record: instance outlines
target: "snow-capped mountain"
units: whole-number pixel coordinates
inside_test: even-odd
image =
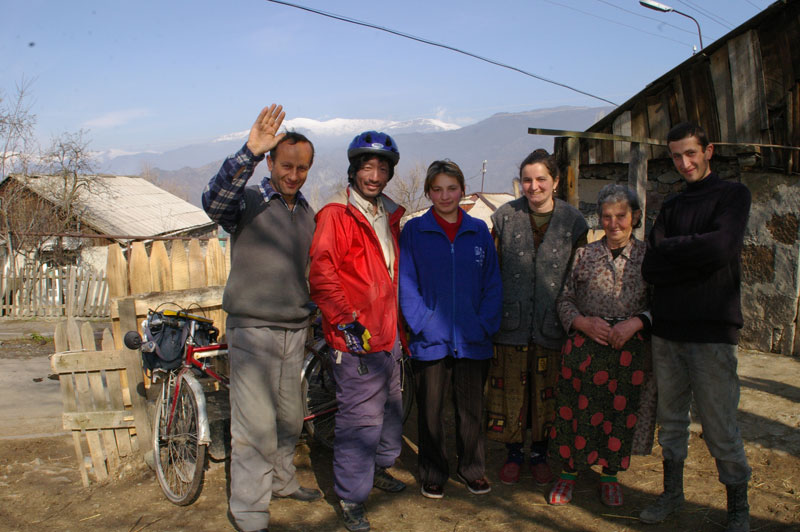
[[[119,150],[110,150],[98,153],[96,159],[100,167],[100,171],[119,174],[139,174],[145,165],[163,170],[177,170],[184,167],[197,167],[222,158],[237,150],[246,139],[249,133],[248,129],[242,131],[225,134],[204,143],[191,145],[159,153],[155,152],[144,152],[136,153]],[[295,118],[284,122],[284,128],[304,134],[321,147],[325,144],[334,143],[338,145],[360,132],[367,130],[378,130],[393,134],[430,133],[458,130],[459,126],[436,119],[422,118],[406,121],[395,121],[379,119],[355,119],[337,118],[323,121],[307,118]]]

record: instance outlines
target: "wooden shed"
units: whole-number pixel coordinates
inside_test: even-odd
[[[740,345],[767,352],[800,355],[800,201],[800,45],[800,0],[783,0],[775,3],[651,83],[637,94],[582,133],[529,128],[529,133],[556,135],[554,152],[567,170],[566,198],[593,221],[598,189],[609,182],[625,182],[637,192],[644,206],[648,230],[665,198],[683,189],[683,180],[673,167],[665,142],[668,131],[679,122],[694,121],[704,128],[715,148],[711,166],[722,178],[740,181],[750,188],[753,200],[742,257],[744,325]],[[643,238],[645,227],[636,236]]]

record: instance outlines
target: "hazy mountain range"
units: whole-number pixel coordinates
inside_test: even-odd
[[[418,167],[424,169],[435,159],[449,158],[459,164],[467,179],[467,193],[481,190],[481,171],[483,160],[488,162],[483,190],[490,192],[506,192],[512,190],[511,179],[517,175],[519,162],[532,150],[542,147],[552,151],[553,137],[529,135],[527,129],[533,127],[583,131],[611,111],[612,107],[559,107],[515,113],[499,113],[476,123],[463,127],[433,119],[420,119],[404,122],[362,119],[334,119],[326,121],[298,118],[286,121],[284,125],[309,137],[315,145],[316,155],[304,192],[322,200],[335,188],[345,183],[347,166],[346,147],[358,132],[373,129],[387,132],[395,139],[401,155],[396,174],[402,176]],[[132,154],[106,153],[98,154],[99,167],[102,172],[137,176],[146,168],[157,175],[160,183],[169,185],[168,189],[184,191],[189,201],[199,205],[200,192],[226,156],[238,150],[246,140],[249,129],[217,137],[205,143],[194,144],[160,153],[146,152]],[[267,173],[266,164],[255,170],[258,178]]]

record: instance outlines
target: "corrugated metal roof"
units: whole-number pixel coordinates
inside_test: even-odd
[[[97,179],[90,192],[84,191],[79,199],[85,208],[85,212],[81,217],[82,223],[88,225],[102,234],[117,235],[151,236],[168,235],[214,225],[212,221],[203,210],[139,177],[102,175],[90,177]],[[31,177],[15,176],[16,179],[44,198],[53,201],[56,195],[53,191],[58,190],[59,176],[35,176]]]

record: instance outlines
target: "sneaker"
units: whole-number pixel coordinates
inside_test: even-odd
[[[468,489],[472,494],[479,495],[486,494],[491,491],[491,487],[488,481],[485,476],[475,480],[469,481],[460,474],[458,474],[458,478],[466,485]]]
[[[617,481],[600,481],[600,494],[601,502],[607,506],[613,507],[622,506],[623,504],[623,498],[621,486]]]
[[[530,469],[534,480],[537,485],[544,486],[549,484],[554,480],[554,476],[550,467],[546,462],[538,462],[540,463],[531,464]]]
[[[424,497],[432,499],[439,499],[443,498],[443,486],[439,484],[431,483],[423,483],[421,489],[421,493]]]
[[[548,497],[548,503],[552,505],[565,505],[571,502],[575,483],[575,479],[567,479],[559,478],[551,490]]]
[[[405,489],[406,485],[401,481],[395,478],[387,472],[385,468],[376,468],[374,475],[373,486],[386,492],[395,493],[399,492]]]
[[[515,484],[519,482],[520,474],[520,463],[509,461],[504,464],[499,473],[499,477],[502,483],[507,485],[511,485]]]
[[[370,525],[365,514],[365,506],[361,503],[354,503],[341,500],[339,501],[342,513],[343,522],[348,531],[353,532],[366,532],[370,530]]]

